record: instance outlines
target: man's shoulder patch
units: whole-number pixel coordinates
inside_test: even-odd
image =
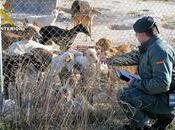
[[[160,61],[156,61],[157,66],[159,64],[163,64],[164,62],[164,60],[158,60]]]

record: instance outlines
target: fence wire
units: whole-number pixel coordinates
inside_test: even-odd
[[[106,64],[102,63],[105,58],[129,52],[133,50],[139,44],[135,37],[132,27],[134,22],[141,17],[151,15],[156,21],[161,34],[172,46],[175,41],[175,0],[164,0],[110,0],[112,1],[104,0],[53,0],[1,0],[1,38],[2,49],[0,48],[2,53],[1,57],[2,61],[1,66],[1,89],[3,92],[4,101],[0,101],[3,105],[0,122],[4,123],[4,127],[16,129],[66,129],[101,129],[101,125],[107,129],[119,129],[123,122],[127,121],[118,105],[116,97],[116,91],[125,84],[117,78],[115,72],[115,68],[121,68],[133,73],[137,73],[137,66],[117,67],[110,67],[108,68]]]

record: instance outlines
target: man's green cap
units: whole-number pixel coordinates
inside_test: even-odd
[[[137,20],[133,26],[135,32],[138,33],[146,32],[150,30],[151,29],[156,26],[155,23],[154,19],[152,17],[148,16],[145,16]]]

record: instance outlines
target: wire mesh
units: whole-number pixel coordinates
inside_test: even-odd
[[[17,129],[59,129],[63,130],[72,129],[120,129],[122,124],[127,121],[122,111],[118,105],[116,91],[126,83],[116,77],[115,69],[121,67],[111,67],[106,72],[106,65],[98,62],[107,56],[118,55],[129,52],[139,44],[135,37],[132,27],[134,22],[139,18],[146,15],[152,16],[156,21],[159,29],[163,38],[171,44],[175,41],[175,0],[164,0],[110,0],[112,1],[104,0],[85,0],[87,1],[76,0],[1,0],[1,11],[2,55],[1,74],[1,87],[4,94],[4,108],[2,108],[2,121],[6,127]],[[136,66],[128,66],[121,68],[137,74]]]

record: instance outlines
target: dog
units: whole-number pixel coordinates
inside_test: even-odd
[[[73,16],[72,20],[74,24],[75,25],[82,24],[86,27],[87,27],[88,30],[91,35],[92,33],[92,27],[93,21],[95,14],[91,12],[83,13],[79,12],[77,13]]]
[[[59,13],[57,9],[54,9],[51,13],[51,15],[41,16],[43,17],[30,16],[24,19],[24,23],[22,24],[33,24],[33,25],[38,27],[41,28],[45,26],[54,25],[55,25],[56,20],[58,16],[58,12]]]
[[[99,15],[97,14],[101,14],[101,13],[97,11],[97,10],[90,6],[89,2],[85,1],[77,0],[75,0],[72,5],[71,8],[72,9],[68,9],[61,7],[56,7],[63,11],[67,13],[70,13],[72,16],[72,20],[75,27],[77,25],[80,24],[84,25],[87,28],[91,35],[92,31],[92,28],[94,16]]]
[[[111,57],[117,55],[122,55],[120,54],[131,52],[131,48],[129,44],[127,43],[123,43],[123,44],[116,47],[111,47],[107,52],[107,57]]]
[[[112,40],[106,38],[102,38],[98,40],[96,44],[97,49],[99,47],[104,51],[108,51],[111,47],[112,49]]]
[[[17,73],[23,72],[20,74],[25,74],[26,70],[31,67],[31,65],[35,68],[36,72],[36,73],[45,71],[47,67],[48,67],[51,62],[52,58],[52,53],[41,48],[36,48],[32,50],[31,51],[30,53],[26,53],[22,55],[16,55],[12,56],[5,53],[3,53],[3,66],[4,84],[4,91],[5,99],[9,99],[9,86],[11,85],[15,86],[17,91],[19,91],[19,87],[16,83]]]

